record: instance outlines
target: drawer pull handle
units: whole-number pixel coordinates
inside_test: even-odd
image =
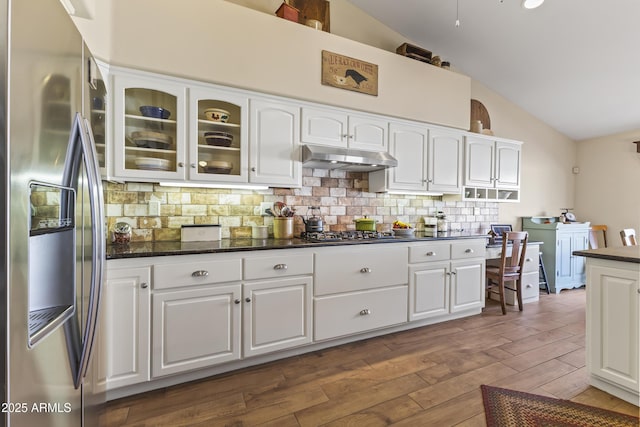
[[[143,282],[140,284],[141,288],[145,289],[148,288],[148,284],[147,282]]]
[[[239,299],[235,299],[234,302],[236,304],[240,304],[241,300]]]
[[[371,310],[367,308],[362,310],[361,310],[359,314],[362,316],[369,315],[371,314]]]
[[[426,256],[436,256],[436,253],[434,251],[430,251],[426,253]]]
[[[192,273],[192,277],[207,277],[209,274],[209,272],[205,270],[197,270],[199,271],[195,271]]]
[[[275,270],[287,270],[288,268],[287,264],[277,264],[272,268]]]
[[[526,261],[527,262],[531,262],[534,261],[530,258],[526,258],[525,262]]]
[[[372,272],[371,268],[367,267],[364,267],[360,269],[360,272],[363,273],[370,273]]]
[[[469,248],[465,250],[465,253],[473,253],[474,251],[473,249]]]

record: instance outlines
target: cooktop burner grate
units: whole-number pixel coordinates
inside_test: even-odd
[[[302,232],[301,238],[310,242],[325,242],[351,240],[363,240],[386,239],[390,239],[394,238],[393,233],[391,232],[356,231],[348,231],[332,232],[328,231],[326,232]]]

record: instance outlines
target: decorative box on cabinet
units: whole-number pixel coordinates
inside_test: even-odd
[[[107,265],[96,345],[96,378],[94,385],[96,391],[103,391],[150,381],[150,301],[151,267],[120,268],[111,268]]]
[[[507,202],[519,201],[521,157],[521,142],[506,140],[498,140],[493,137],[487,137],[468,133],[465,139],[465,156],[463,200],[477,200]]]
[[[304,106],[302,110],[302,123],[301,142],[310,144],[327,145],[371,151],[387,151],[388,145],[388,128],[389,124],[386,118],[379,116],[355,113],[337,109]]]
[[[588,249],[589,222],[579,223],[563,223],[556,217],[523,217],[522,230],[529,232],[529,239],[543,242],[543,260],[547,273],[547,279],[551,291],[557,293],[564,289],[570,289],[584,286],[586,281],[584,257],[573,256],[574,251]]]
[[[369,189],[374,192],[395,191],[422,192],[436,192],[454,194],[461,194],[462,132],[446,129],[431,127],[417,123],[391,122],[389,133],[389,153],[398,160],[398,167],[377,171],[369,173]]]

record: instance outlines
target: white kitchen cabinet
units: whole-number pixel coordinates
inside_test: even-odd
[[[573,255],[574,251],[588,249],[589,223],[561,223],[557,217],[523,217],[523,231],[529,232],[529,239],[543,242],[543,260],[547,273],[547,280],[551,291],[557,293],[564,289],[570,289],[580,287],[586,283],[585,264],[585,258]]]
[[[638,362],[640,356],[640,264],[591,258],[587,258],[587,285],[586,336],[587,364],[591,384],[637,406],[640,398],[640,366]]]
[[[409,247],[409,320],[413,321],[469,311],[479,312],[484,304],[484,291],[485,265],[484,250],[486,243],[485,239],[467,239],[463,241],[453,243],[445,241],[416,244]]]
[[[309,275],[280,279],[246,282],[243,286],[243,355],[247,357],[271,352],[310,343],[312,339],[312,277]]]
[[[97,391],[104,391],[149,381],[150,375],[150,292],[151,278],[150,267],[123,268],[111,269],[107,264],[106,279],[104,285],[98,332],[95,352],[97,377],[94,382]]]
[[[500,201],[519,201],[521,157],[521,143],[516,141],[498,140],[494,138],[468,134],[465,138],[464,199],[475,200]]]
[[[389,123],[386,118],[379,116],[355,113],[344,110],[320,107],[302,106],[302,115],[301,143],[326,145],[372,151],[387,151],[388,145],[388,129]]]
[[[461,187],[462,132],[432,127],[411,123],[391,122],[389,134],[389,153],[398,160],[398,167],[373,172],[369,173],[370,190],[375,192],[394,191],[425,192],[437,192],[459,194]]]
[[[216,182],[237,182],[242,183],[248,181],[248,112],[249,98],[244,94],[227,91],[202,85],[204,86],[190,86],[188,93],[189,107],[188,170],[187,178],[193,181]],[[209,120],[205,115],[205,109],[217,108],[229,112],[229,119],[225,122]],[[224,137],[219,139],[210,137],[213,132]]]
[[[153,315],[153,341],[152,376],[157,377],[205,367],[224,362],[239,359],[240,353],[241,284],[237,284],[197,287],[154,292],[152,297]]]
[[[302,167],[300,159],[299,139],[300,131],[300,108],[295,104],[269,99],[262,99],[252,98],[250,102],[251,107],[250,120],[250,160],[249,183],[285,187],[300,187],[302,183]]]
[[[407,322],[407,246],[392,244],[376,244],[319,248],[315,251],[314,286],[314,340],[321,340],[354,334]]]
[[[169,180],[184,179],[185,174],[186,108],[186,91],[185,86],[167,79],[135,73],[116,73],[113,79],[112,91],[114,123],[113,151],[114,161],[113,174],[119,178],[146,180],[165,179]],[[161,107],[169,112],[168,118],[144,117],[140,110],[141,106],[150,106]]]

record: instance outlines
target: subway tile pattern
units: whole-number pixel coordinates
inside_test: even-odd
[[[260,190],[162,187],[156,184],[131,182],[123,183],[105,182],[105,209],[107,220],[107,230],[112,230],[115,222],[128,222],[132,228],[132,241],[180,241],[181,225],[198,224],[220,224],[223,238],[247,237],[251,235],[251,225],[273,225],[272,217],[260,215],[260,203],[281,201],[296,210],[295,231],[297,235],[304,231],[304,225],[300,216],[305,216],[308,206],[320,206],[321,212],[326,230],[339,231],[355,229],[354,219],[365,216],[376,219],[379,229],[389,228],[396,219],[418,225],[423,217],[433,215],[437,211],[443,211],[447,216],[449,226],[451,230],[485,231],[498,220],[498,203],[461,201],[459,197],[449,196],[395,195],[368,192],[368,174],[357,172],[333,171],[317,169],[303,169],[303,187],[294,189],[276,188]],[[149,215],[149,206],[151,201],[160,203],[159,215]]]

